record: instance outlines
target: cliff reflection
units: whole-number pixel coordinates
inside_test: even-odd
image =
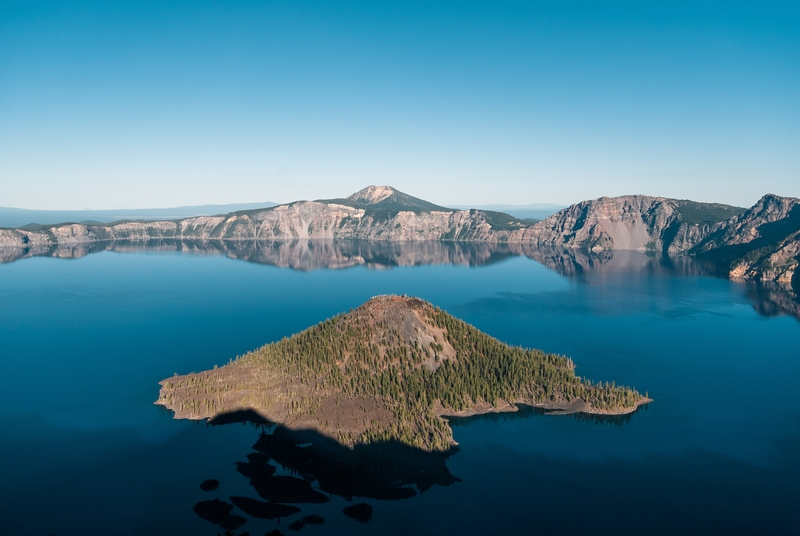
[[[517,403],[518,411],[489,413],[467,417],[448,417],[447,419],[451,427],[463,426],[475,421],[506,422],[530,418],[534,416],[554,416],[565,419],[572,419],[600,426],[622,426],[630,422],[639,411],[647,411],[648,404],[643,405],[635,412],[619,415],[610,415],[583,413],[573,413],[555,414],[549,410]]]
[[[440,265],[486,266],[516,256],[525,256],[564,276],[589,285],[604,285],[614,281],[642,279],[658,275],[677,277],[708,276],[727,278],[726,270],[718,264],[687,257],[671,257],[658,253],[630,251],[602,251],[597,253],[576,249],[538,247],[530,244],[432,241],[406,242],[387,242],[348,240],[319,240],[300,239],[283,241],[160,240],[138,242],[114,241],[17,248],[0,248],[0,264],[27,258],[41,256],[72,259],[103,251],[123,252],[182,252],[198,255],[224,255],[230,258],[295,270],[340,269],[362,266],[377,269],[405,266]],[[790,315],[800,320],[799,276],[792,285],[748,283],[744,285],[745,295],[759,314],[766,316]]]
[[[707,276],[728,279],[728,274],[725,265],[685,256],[672,257],[658,253],[631,251],[602,251],[598,253],[576,249],[532,247],[519,244],[515,251],[564,276],[588,285],[599,286],[622,284],[628,287],[637,281],[643,281],[654,276],[685,277]],[[782,285],[770,282],[741,282],[743,294],[760,316],[773,316],[788,315],[800,319],[800,278],[796,276],[792,285]]]
[[[338,269],[360,266],[379,268],[436,264],[450,264],[474,266],[490,264],[518,254],[509,247],[489,243],[428,241],[410,242],[384,242],[349,240],[304,240],[263,241],[183,240],[113,241],[13,248],[0,248],[0,262],[6,263],[30,257],[43,256],[70,259],[78,258],[101,251],[126,252],[183,252],[193,254],[224,255],[235,259],[303,271],[322,269]]]

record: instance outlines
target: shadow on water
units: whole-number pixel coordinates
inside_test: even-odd
[[[193,509],[200,517],[229,531],[234,531],[243,524],[242,517],[232,513],[234,506],[250,517],[273,520],[299,513],[303,505],[327,503],[333,495],[350,501],[355,498],[382,500],[401,500],[411,498],[436,486],[447,486],[461,481],[450,473],[445,461],[458,451],[455,447],[446,452],[428,452],[394,441],[376,442],[351,448],[313,430],[293,430],[271,422],[253,410],[239,410],[220,415],[209,421],[209,425],[243,423],[252,425],[259,430],[258,438],[246,460],[235,462],[237,472],[246,478],[259,498],[232,496],[228,502],[216,498],[199,502]],[[342,514],[359,522],[368,522],[372,516],[372,507],[364,502],[344,508]],[[289,526],[296,531],[306,525],[322,523],[320,516],[305,516]]]
[[[556,413],[544,409],[522,404],[515,404],[519,409],[515,412],[507,412],[489,413],[466,417],[446,417],[451,427],[464,426],[478,421],[493,422],[510,422],[540,416],[545,416],[552,418],[572,419],[601,426],[621,426],[631,421],[639,411],[647,411],[647,403],[634,412],[621,415],[606,415],[583,413]]]
[[[233,512],[234,507],[252,518],[274,520],[299,514],[306,505],[327,503],[335,496],[351,501],[355,498],[390,501],[409,499],[436,486],[446,487],[462,481],[449,472],[446,461],[458,452],[456,446],[445,452],[428,452],[392,440],[348,447],[314,430],[293,430],[271,422],[257,412],[247,409],[222,414],[209,421],[207,425],[250,424],[259,430],[257,440],[245,460],[235,462],[236,471],[247,479],[257,497],[229,496],[230,503],[217,498],[202,501],[193,508],[200,517],[225,529],[230,534],[244,524],[245,518]],[[518,412],[487,414],[469,417],[449,417],[449,422],[455,427],[476,420],[515,420],[538,417],[579,419],[601,425],[621,426],[630,421],[633,415],[613,416],[582,414],[554,415],[546,410],[518,404]],[[342,509],[343,515],[362,523],[371,521],[373,507],[363,502]],[[298,530],[307,525],[322,523],[320,516],[305,516],[289,525],[290,530]]]

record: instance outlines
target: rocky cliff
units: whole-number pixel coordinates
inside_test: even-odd
[[[509,241],[535,244],[541,246],[575,248],[594,251],[612,250],[655,251],[680,255],[695,246],[728,219],[745,210],[725,205],[697,203],[689,201],[639,195],[633,195],[585,201],[571,206],[526,229],[510,232]]]
[[[795,278],[800,257],[800,199],[783,197],[767,194],[750,209],[717,227],[689,251],[693,255],[718,261],[729,265],[729,276],[734,279],[753,279],[763,281],[773,281],[784,284],[791,284]]]
[[[268,208],[237,212],[222,216],[205,216],[172,221],[142,222],[126,222],[104,225],[67,224],[35,229],[0,229],[0,247],[29,247],[53,244],[68,244],[109,240],[123,241],[163,239],[241,240],[312,239],[357,239],[383,241],[456,240],[492,242],[506,239],[511,230],[526,228],[529,224],[504,214],[473,210],[450,210],[412,197],[388,187],[369,187],[345,199],[314,201],[302,201]]]

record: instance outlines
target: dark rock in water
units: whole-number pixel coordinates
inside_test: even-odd
[[[300,508],[289,505],[270,503],[247,497],[235,496],[231,496],[230,499],[234,505],[252,517],[262,519],[275,519],[288,516],[300,512]]]
[[[265,534],[265,536],[284,536],[284,534],[278,530],[277,529],[273,529],[273,530]]]
[[[200,489],[204,491],[212,491],[216,490],[219,486],[219,481],[215,479],[204,480],[200,485]]]
[[[245,524],[247,521],[244,517],[237,515],[234,514],[230,515],[218,525],[224,529],[229,530],[234,530]]]
[[[372,518],[372,508],[369,504],[363,503],[349,506],[343,509],[343,513],[348,517],[362,523],[369,522]]]
[[[193,508],[197,515],[203,519],[219,526],[227,530],[234,530],[246,523],[246,519],[240,516],[231,514],[234,505],[216,499],[203,501],[196,504]]]
[[[307,525],[313,524],[314,525],[320,525],[324,523],[324,518],[318,515],[312,515],[308,515],[290,524],[288,528],[293,531],[299,531]]]
[[[324,518],[321,516],[312,514],[303,517],[302,520],[303,521],[307,524],[311,524],[318,525],[324,524]]]
[[[360,444],[350,448],[312,430],[293,431],[278,425],[271,434],[262,433],[253,448],[266,457],[310,480],[316,480],[322,491],[347,498],[359,497],[383,500],[397,500],[406,499],[416,495],[415,488],[425,492],[434,485],[446,486],[460,481],[446,468],[446,460],[457,450],[453,449],[446,452],[427,452],[393,441]],[[255,468],[249,455],[250,464],[239,464],[238,471],[251,479],[251,484],[256,486],[255,481],[250,475]],[[262,497],[270,499],[259,492]]]
[[[309,481],[289,476],[275,476],[275,467],[268,463],[237,462],[237,471],[249,479],[250,483],[259,495],[270,502],[281,503],[324,503],[330,500],[327,496],[313,489]]]
[[[247,458],[250,463],[257,464],[267,464],[270,460],[269,456],[262,453],[256,452],[251,453],[247,454]]]
[[[220,499],[212,499],[214,500],[201,501],[196,504],[193,509],[200,517],[210,522],[217,524],[231,513],[234,505],[218,500]]]

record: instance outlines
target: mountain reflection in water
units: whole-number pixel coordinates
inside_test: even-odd
[[[386,242],[351,240],[321,240],[300,239],[279,241],[165,240],[139,241],[114,241],[17,248],[0,248],[0,264],[38,256],[72,259],[103,251],[124,252],[178,252],[207,255],[224,255],[230,258],[295,270],[340,269],[362,266],[377,269],[406,266],[441,265],[485,266],[516,256],[525,256],[564,276],[589,285],[602,285],[622,277],[665,275],[684,277],[701,276],[728,277],[722,266],[688,257],[671,257],[656,253],[629,251],[602,251],[598,253],[576,249],[540,247],[528,244],[442,241]],[[751,282],[743,284],[745,295],[759,314],[765,316],[789,315],[800,319],[800,283],[796,277],[793,285]]]

